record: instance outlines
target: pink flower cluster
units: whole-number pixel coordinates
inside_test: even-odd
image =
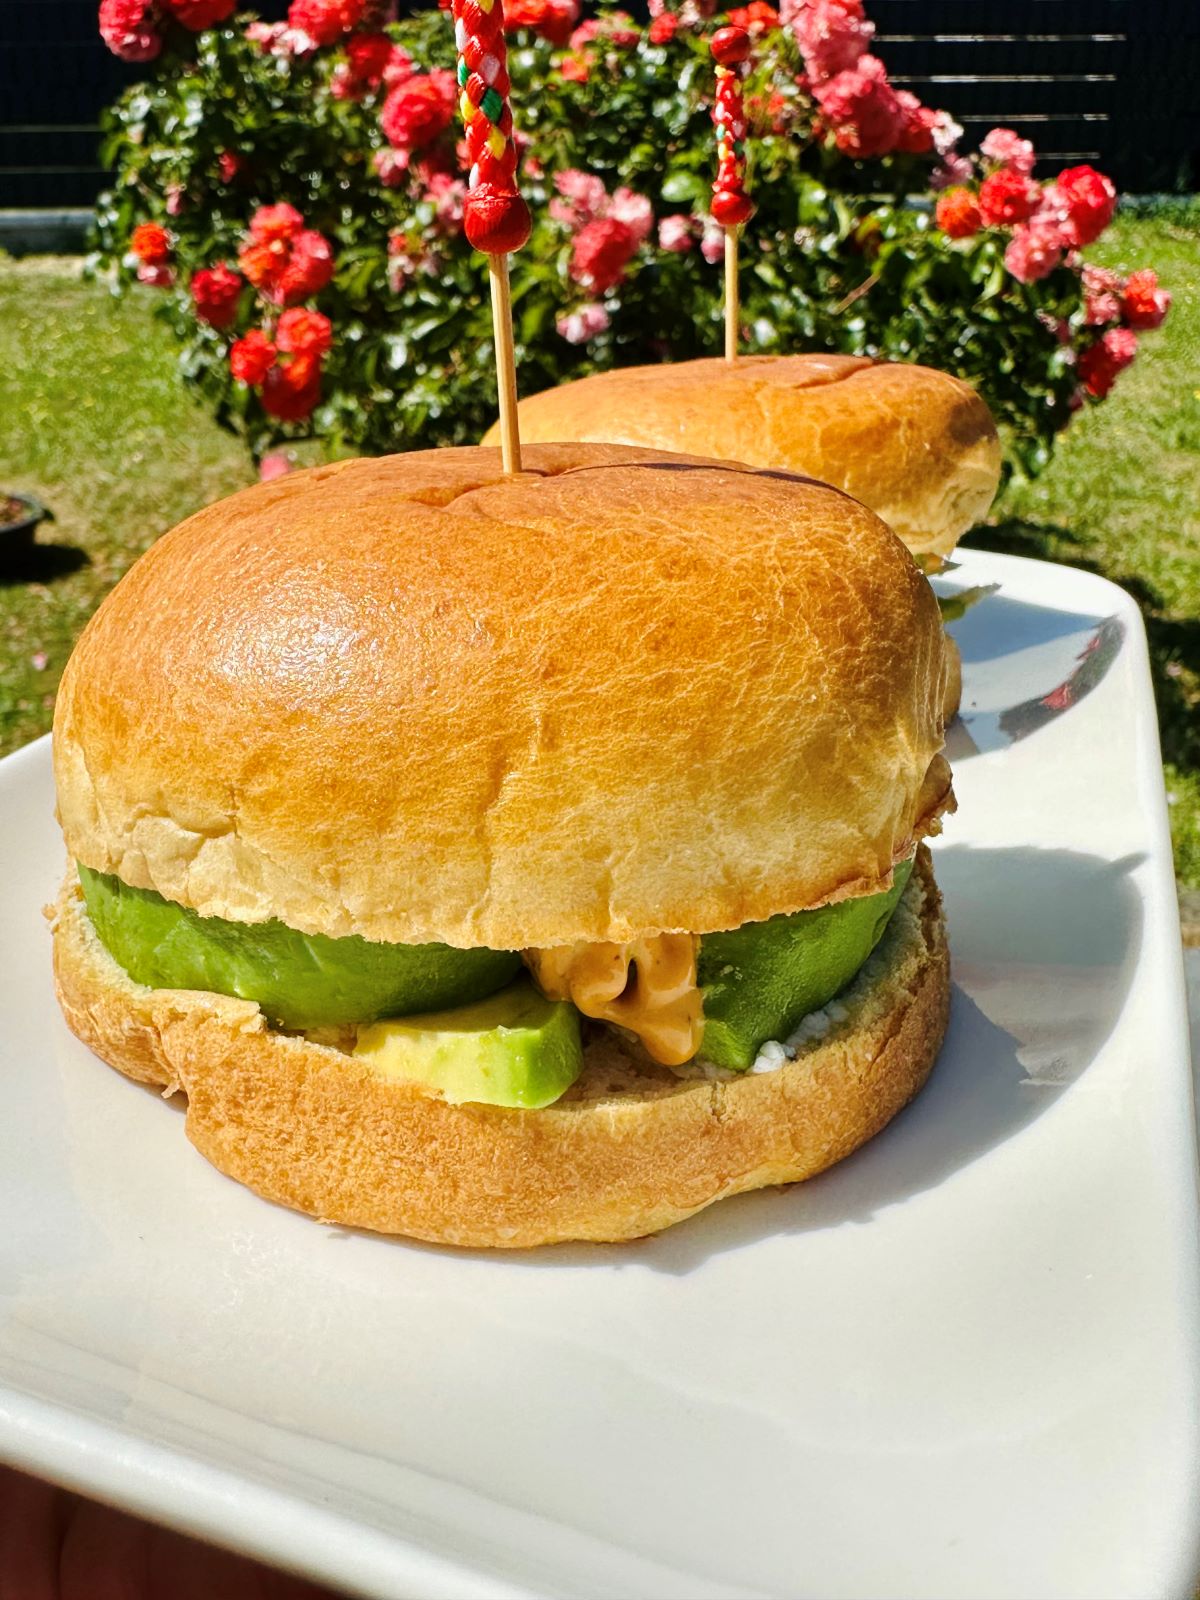
[[[654,211],[649,199],[622,185],[609,195],[600,177],[572,168],[558,173],[553,180],[557,193],[549,204],[549,214],[573,235],[568,270],[570,278],[598,298],[621,284],[638,249],[654,232]],[[570,343],[584,343],[609,327],[608,312],[596,297],[590,302],[557,320],[558,333]],[[679,217],[664,219],[660,227],[660,242],[663,249],[676,251],[691,248],[696,219]]]
[[[934,150],[938,130],[947,120],[943,114],[924,106],[914,94],[891,86],[883,61],[869,53],[875,27],[865,16],[862,0],[784,0],[780,15],[793,30],[804,61],[809,88],[820,110],[819,126],[832,134],[839,150],[853,158],[875,158],[898,152],[921,154]]]
[[[151,61],[160,54],[164,43],[164,28],[173,20],[192,33],[199,32],[225,21],[236,8],[237,0],[100,0],[98,18],[101,37],[112,52],[123,60],[139,63]]]
[[[600,177],[572,168],[555,175],[556,197],[549,202],[550,215],[574,235],[568,271],[574,281],[600,295],[615,287],[624,278],[627,267],[639,247],[649,236],[655,223],[650,200],[626,187],[618,187],[610,197]]]
[[[321,49],[343,45],[347,59],[338,65],[331,81],[331,89],[337,98],[360,98],[365,89],[377,87],[393,47],[382,30],[387,22],[395,19],[395,6],[388,0],[290,0],[287,22],[252,22],[245,28],[245,37],[266,53],[281,57],[306,57]]]
[[[1159,285],[1156,271],[1142,268],[1123,279],[1119,273],[1088,263],[1082,267],[1082,280],[1085,293],[1084,326],[1102,329],[1097,339],[1080,354],[1077,370],[1085,391],[1097,398],[1104,398],[1121,371],[1132,362],[1137,350],[1137,331],[1156,329],[1161,325],[1170,309],[1171,294]]]
[[[986,172],[977,190],[962,184],[945,189],[938,198],[935,215],[938,226],[952,238],[968,238],[987,226],[1013,229],[1004,259],[1010,271],[1022,282],[1037,281],[1052,272],[1069,254],[1097,240],[1116,213],[1116,190],[1109,179],[1087,164],[1067,169],[1051,184],[1039,185],[1031,176],[1036,157],[1032,144],[1007,128],[992,129],[980,146]]]
[[[1022,283],[1038,282],[1064,263],[1080,273],[1084,292],[1083,327],[1103,330],[1078,353],[1077,370],[1083,390],[1097,399],[1107,395],[1120,372],[1135,359],[1138,330],[1157,328],[1166,317],[1172,299],[1150,268],[1123,278],[1114,272],[1081,262],[1077,252],[1099,238],[1115,215],[1117,192],[1109,179],[1088,164],[1062,170],[1055,181],[1041,186],[1031,178],[1036,159],[1033,145],[1010,129],[996,128],[987,135],[979,147],[985,174],[977,189],[962,183],[946,189],[937,198],[935,223],[952,239],[970,238],[984,228],[1011,229],[1003,260],[1010,273]],[[1054,328],[1069,343],[1070,328]]]

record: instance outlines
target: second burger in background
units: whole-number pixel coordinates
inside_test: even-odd
[[[521,434],[529,442],[601,442],[694,453],[803,474],[843,490],[879,515],[904,542],[927,572],[936,571],[961,537],[988,512],[1000,483],[1002,453],[996,428],[987,405],[967,383],[933,368],[844,355],[810,354],[709,359],[627,368],[593,375],[525,398],[519,406]],[[956,711],[962,686],[957,651],[951,642],[946,714]],[[497,442],[493,429],[483,442]]]
[[[881,517],[925,565],[935,566],[988,510],[999,486],[1002,456],[996,427],[986,404],[967,383],[929,367],[834,354],[698,359],[598,373],[528,397],[519,403],[521,434],[526,441],[607,443],[690,453],[798,473],[842,489]],[[496,443],[494,428],[483,442]]]

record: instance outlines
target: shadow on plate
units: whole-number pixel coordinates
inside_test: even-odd
[[[929,1082],[917,1099],[874,1140],[826,1174],[797,1186],[732,1198],[642,1243],[629,1246],[563,1246],[521,1254],[522,1261],[541,1266],[594,1263],[635,1265],[673,1274],[689,1272],[715,1255],[770,1235],[865,1224],[888,1207],[935,1188],[1010,1139],[1052,1107],[1094,1060],[1120,1014],[1136,967],[1142,934],[1141,900],[1129,877],[1141,857],[1112,862],[1091,855],[1055,850],[948,848],[937,851],[934,864],[947,904],[955,984],[949,1033]]]
[[[1126,629],[1120,617],[1066,612],[1015,600],[1001,594],[986,597],[948,628],[963,655],[964,689],[962,713],[947,729],[947,754],[952,763],[1017,743],[1075,707],[1103,681],[1121,653]]]

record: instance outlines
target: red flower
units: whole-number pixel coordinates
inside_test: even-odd
[[[384,74],[391,61],[393,45],[388,35],[381,33],[360,33],[352,36],[345,45],[348,66],[355,84],[370,88],[376,87],[382,82]]]
[[[974,194],[964,186],[957,186],[944,190],[939,196],[936,204],[935,219],[938,227],[951,238],[965,238],[974,235],[982,225],[982,217]]]
[[[750,0],[750,4],[728,11],[727,24],[734,27],[742,28],[754,38],[780,27],[780,13],[764,0]]]
[[[190,31],[199,32],[225,21],[236,8],[237,0],[160,0],[166,11]]]
[[[888,80],[884,64],[876,57],[865,55],[850,69],[815,87],[813,92],[826,121],[833,127],[837,146],[843,153],[856,158],[869,158],[888,154],[896,148],[905,126],[905,112]]]
[[[99,31],[104,42],[113,53],[125,61],[143,63],[155,59],[162,50],[162,37],[154,25],[151,0],[101,0],[99,7]]]
[[[551,43],[561,47],[567,43],[579,17],[579,6],[576,0],[509,0],[505,7],[505,30],[510,32],[520,28],[529,28]]]
[[[330,349],[332,342],[332,325],[329,318],[318,311],[297,307],[283,311],[278,321],[276,338],[279,350],[298,355],[321,356]]]
[[[231,348],[229,359],[232,376],[237,380],[252,386],[260,385],[276,361],[277,348],[262,329],[254,329],[234,342]]]
[[[1057,227],[1040,223],[1017,226],[1005,251],[1004,261],[1007,268],[1018,281],[1027,283],[1043,279],[1058,266],[1062,258],[1064,247],[1063,235]]]
[[[134,228],[129,243],[130,252],[141,262],[150,265],[157,265],[165,262],[169,259],[171,251],[171,238],[167,230],[157,223],[148,222],[140,224]]]
[[[268,298],[281,305],[291,304],[311,297],[325,287],[333,276],[334,262],[330,243],[320,232],[304,228],[302,215],[287,203],[258,208],[250,222],[250,237],[244,242],[239,255],[239,265],[246,278]]]
[[[927,154],[934,146],[934,131],[940,124],[940,114],[922,104],[916,96],[907,91],[897,91],[896,97],[903,114],[903,122],[896,147],[901,152],[913,154]]]
[[[214,267],[197,271],[191,279],[191,292],[196,315],[199,320],[219,329],[228,328],[235,319],[243,281],[225,262]]]
[[[1080,354],[1077,367],[1078,374],[1087,392],[1096,398],[1104,398],[1110,391],[1117,377],[1135,358],[1137,345],[1136,335],[1127,328],[1109,329],[1093,344]]]
[[[626,223],[614,217],[603,217],[587,222],[574,239],[569,268],[570,276],[600,294],[616,285],[622,279],[626,267],[638,246],[635,231]]]
[[[665,45],[673,39],[679,27],[679,19],[677,13],[663,12],[651,22],[648,31],[648,37],[651,43],[657,45]]]
[[[1169,310],[1172,297],[1168,291],[1159,287],[1156,273],[1151,269],[1142,269],[1131,274],[1126,283],[1121,303],[1121,307],[1126,323],[1132,328],[1149,329],[1160,327]]]
[[[564,80],[576,82],[586,82],[590,72],[590,58],[585,54],[580,53],[567,56],[560,65],[560,73]]]
[[[242,158],[234,152],[224,150],[219,153],[217,163],[218,175],[222,183],[228,185],[234,182],[242,170],[243,165]]]
[[[318,356],[296,355],[288,365],[276,364],[268,370],[263,381],[262,404],[268,414],[282,421],[301,421],[309,417],[320,399],[321,362]]]
[[[457,95],[454,74],[445,69],[436,69],[427,75],[410,77],[387,96],[381,115],[381,123],[385,134],[392,146],[412,150],[430,144],[446,131],[453,118]]]
[[[978,203],[984,223],[990,226],[1013,226],[1030,218],[1041,200],[1041,191],[1038,185],[1014,168],[1004,167],[990,174],[980,186]]]
[[[250,240],[243,244],[238,259],[238,264],[243,274],[257,288],[269,291],[281,272],[288,253],[288,245],[282,241],[271,244]]]
[[[1056,182],[1057,191],[1066,211],[1065,229],[1071,242],[1079,248],[1095,241],[1111,223],[1116,207],[1116,191],[1110,180],[1090,166],[1083,165],[1061,171]]]
[[[521,28],[538,29],[545,13],[545,0],[505,0],[504,9],[504,27],[506,32],[512,32]]]
[[[288,13],[288,23],[291,28],[305,34],[319,46],[333,45],[359,25],[363,16],[365,0],[291,0]]]
[[[293,238],[303,226],[303,218],[297,209],[286,203],[279,203],[274,205],[259,207],[251,218],[249,229],[251,237],[257,242],[267,244],[287,241]]]
[[[328,240],[316,230],[302,230],[293,240],[289,258],[274,287],[274,297],[279,304],[286,305],[310,298],[327,286],[335,272],[332,250]]]

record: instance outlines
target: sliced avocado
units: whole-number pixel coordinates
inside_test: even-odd
[[[578,1077],[583,1065],[579,1013],[570,1003],[547,1000],[527,979],[472,1005],[425,1015],[379,1021],[360,1029],[354,1053],[383,1075],[434,1086],[452,1103],[472,1102],[512,1107],[541,1108],[557,1100]]]
[[[893,887],[885,893],[851,899],[809,911],[774,918],[701,938],[698,959],[698,981],[703,991],[704,1027],[700,1055],[713,1064],[735,1070],[749,1069],[766,1040],[785,1040],[804,1016],[828,1003],[853,978],[881,938],[913,869],[911,860],[895,866]]]
[[[305,1029],[342,1025],[474,1002],[511,982],[521,968],[519,954],[482,949],[461,950],[438,944],[412,945],[374,943],[356,936],[337,938],[301,933],[278,921],[247,925],[199,915],[149,890],[132,888],[114,876],[100,874],[80,866],[79,873],[90,918],[103,945],[133,979],[150,987],[207,990],[257,1002],[269,1019],[288,1028]]]

